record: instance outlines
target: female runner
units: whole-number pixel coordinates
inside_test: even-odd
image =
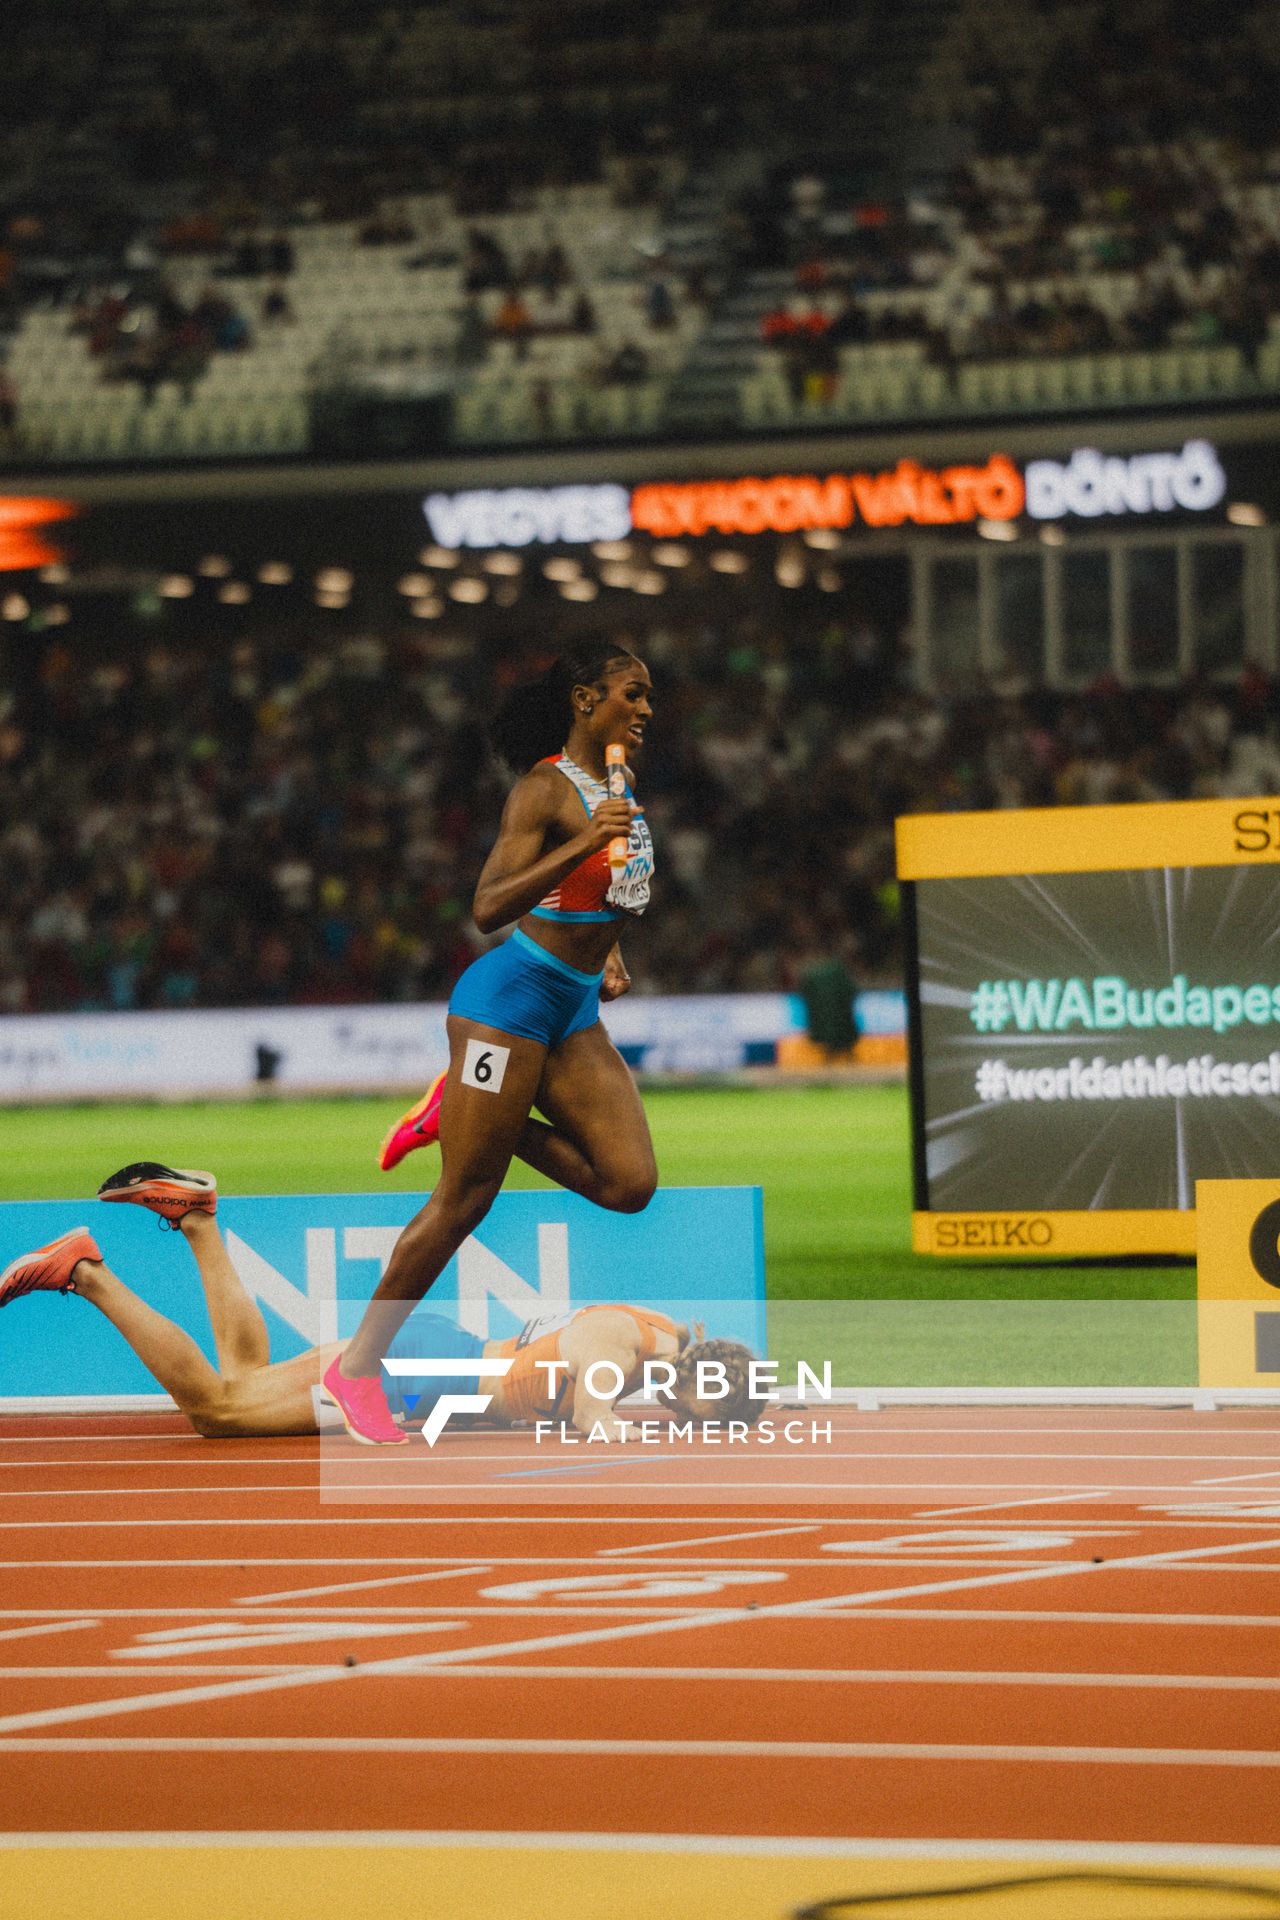
[[[403,1442],[407,1436],[392,1420],[381,1381],[381,1362],[403,1320],[492,1205],[513,1156],[604,1208],[639,1212],[653,1195],[657,1174],[647,1123],[632,1077],[599,1019],[599,1002],[624,992],[630,982],[615,940],[621,919],[645,910],[653,867],[652,841],[628,773],[626,798],[608,797],[605,748],[621,744],[629,761],[640,747],[651,712],[651,677],[642,662],[625,650],[602,641],[563,658],[532,686],[517,690],[504,705],[491,734],[505,761],[522,775],[508,797],[495,845],[482,870],[472,906],[476,925],[487,934],[515,921],[512,936],[483,954],[459,979],[450,1000],[447,1024],[450,1058],[439,1103],[440,1179],[426,1205],[402,1233],[356,1334],[324,1375],[324,1387],[354,1437],[374,1444]],[[609,841],[627,836],[627,866],[615,880],[608,861]]]

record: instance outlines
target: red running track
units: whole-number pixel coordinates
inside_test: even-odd
[[[1272,1413],[970,1408],[836,1414],[832,1445],[779,1462],[727,1455],[697,1473],[676,1453],[547,1469],[528,1435],[459,1435],[428,1458],[452,1505],[399,1485],[384,1456],[305,1441],[203,1442],[172,1417],[12,1420],[0,1424],[0,1656],[5,1670],[0,1755],[8,1828],[19,1833],[425,1831],[1249,1845],[1280,1845],[1280,1430]]]

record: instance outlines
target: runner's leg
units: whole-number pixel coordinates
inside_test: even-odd
[[[200,1272],[221,1373],[226,1379],[267,1365],[270,1358],[269,1335],[263,1315],[248,1294],[229,1255],[214,1217],[193,1210],[181,1218],[180,1229],[191,1249]]]
[[[223,1386],[219,1375],[195,1342],[185,1331],[143,1301],[103,1263],[81,1260],[75,1268],[75,1292],[93,1304],[114,1325],[150,1373],[173,1398],[182,1411],[192,1418],[216,1404]]]
[[[634,1079],[602,1023],[598,1022],[571,1035],[548,1054],[535,1103],[551,1125],[531,1118],[521,1133],[514,1152],[528,1164],[564,1186],[613,1211],[638,1212],[650,1201],[657,1182],[657,1170],[646,1116]]]
[[[339,1371],[346,1379],[376,1376],[391,1339],[457,1249],[489,1211],[525,1127],[549,1051],[544,1044],[451,1014],[447,1023],[450,1045],[450,1065],[441,1108],[440,1139],[442,1162],[440,1178],[428,1202],[401,1234],[359,1328],[343,1353]],[[468,1040],[479,1040],[488,1056],[489,1081],[462,1079]]]

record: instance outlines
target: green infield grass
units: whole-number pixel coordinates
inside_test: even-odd
[[[784,1351],[805,1316],[819,1312],[840,1359],[840,1379],[884,1384],[1177,1384],[1194,1379],[1194,1271],[1189,1264],[945,1262],[912,1253],[907,1098],[902,1086],[857,1086],[650,1090],[645,1095],[663,1181],[673,1185],[759,1185],[763,1188],[768,1292],[777,1307],[777,1348]],[[399,1099],[288,1100],[272,1097],[242,1102],[9,1108],[0,1111],[0,1199],[91,1197],[106,1174],[136,1158],[213,1169],[227,1194],[426,1190],[438,1161],[432,1149],[409,1157],[390,1177],[377,1171],[376,1147],[403,1104]],[[508,1180],[513,1187],[544,1187],[541,1177],[516,1163]],[[827,1307],[783,1307],[783,1303],[827,1302]]]

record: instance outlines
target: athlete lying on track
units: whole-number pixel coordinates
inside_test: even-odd
[[[217,1356],[216,1369],[184,1330],[149,1306],[107,1267],[90,1232],[80,1227],[13,1261],[0,1276],[0,1307],[33,1290],[74,1292],[90,1302],[107,1317],[201,1435],[213,1437],[313,1434],[319,1431],[315,1399],[325,1372],[346,1343],[336,1341],[272,1364],[266,1322],[240,1280],[216,1224],[215,1176],[142,1161],[126,1167],[103,1182],[99,1199],[145,1206],[181,1232],[195,1256],[207,1303]],[[650,1401],[647,1413],[665,1406],[689,1418],[751,1421],[760,1408],[749,1396],[750,1350],[737,1342],[691,1338],[690,1329],[651,1309],[620,1305],[584,1308],[550,1321],[532,1322],[513,1340],[483,1342],[440,1315],[417,1310],[404,1324],[389,1351],[405,1359],[513,1358],[510,1372],[480,1377],[478,1389],[493,1396],[486,1418],[504,1425],[547,1419],[571,1421],[580,1431],[615,1438],[620,1430],[614,1404],[641,1386],[645,1362],[671,1362],[674,1399]],[[478,1390],[473,1375],[406,1382],[418,1425],[442,1392]],[[602,1395],[588,1389],[588,1375],[597,1362],[611,1362],[623,1375],[620,1392]],[[698,1362],[722,1367],[730,1391],[718,1398],[698,1395]],[[397,1381],[388,1381],[388,1399],[396,1413],[409,1411]]]

